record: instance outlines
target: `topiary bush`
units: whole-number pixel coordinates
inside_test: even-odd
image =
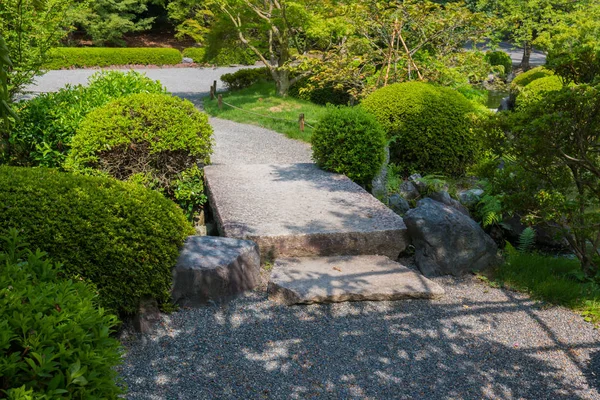
[[[502,66],[503,70],[504,76],[508,75],[512,70],[512,59],[508,54],[503,51],[488,51],[485,56],[485,58],[491,66]]]
[[[379,89],[363,100],[362,105],[366,110],[374,115],[384,128],[390,140],[390,161],[398,165],[401,171],[405,174],[416,172],[423,174],[441,173],[445,175],[456,176],[464,174],[468,166],[475,162],[480,146],[479,141],[472,129],[474,106],[461,94],[449,88],[437,87],[423,82],[408,82],[395,84]]]
[[[360,108],[341,107],[343,108],[332,108],[319,122],[315,127],[311,140],[314,160],[321,168],[330,171],[344,174],[354,181],[362,185],[368,184],[379,171],[385,159],[386,133],[374,117]]]
[[[100,305],[116,312],[129,314],[135,312],[140,300],[145,297],[153,297],[164,307],[169,305],[172,278],[171,271],[176,262],[179,249],[188,235],[193,234],[193,229],[178,206],[158,193],[135,184],[120,182],[111,178],[79,176],[48,169],[0,166],[0,236],[6,235],[10,228],[17,228],[32,248],[38,248],[46,252],[56,261],[63,263],[66,276],[79,276],[93,283],[98,289]]]
[[[192,47],[190,48],[185,48],[182,52],[183,57],[193,58],[191,59],[196,63],[201,63],[205,62],[206,49],[201,47]]]
[[[235,72],[222,75],[220,78],[229,90],[239,90],[250,86],[261,81],[274,81],[270,72],[266,67],[261,68],[256,68],[242,69]]]
[[[166,93],[166,89],[158,82],[136,72],[100,71],[89,78],[87,88],[81,85],[67,86],[57,92],[41,94],[33,99],[19,104],[19,120],[10,133],[10,140],[12,144],[9,154],[3,154],[4,162],[16,165],[55,167],[61,166],[70,148],[70,142],[83,118],[92,110],[114,99],[136,93]]]
[[[336,105],[348,105],[351,99],[351,97],[346,91],[329,87],[311,87],[309,84],[309,78],[301,79],[289,88],[288,94],[293,97],[309,101],[316,104],[323,105],[331,104]]]
[[[532,104],[540,101],[547,92],[558,91],[563,88],[563,83],[561,78],[554,75],[552,75],[534,80],[522,89],[516,98],[516,107],[519,108],[531,106]]]
[[[196,202],[204,198],[201,171],[198,167],[209,163],[213,142],[212,135],[213,131],[206,114],[198,111],[191,102],[167,95],[159,94],[137,94],[115,100],[91,112],[82,122],[71,144],[71,150],[65,163],[65,169],[78,173],[112,176],[120,180],[131,180],[161,191],[169,197],[179,202],[185,210],[189,209],[190,202]],[[183,196],[175,193],[180,190],[190,191],[189,184],[196,182],[192,191],[198,193],[197,197],[188,201],[182,200]]]
[[[117,318],[96,307],[96,297],[92,289],[83,282],[62,279],[60,265],[52,262],[41,252],[34,253],[26,249],[19,237],[16,229],[10,229],[0,241],[0,298],[0,391],[10,398],[21,399],[118,399],[123,390],[114,367],[121,363],[121,350],[119,342],[112,335],[118,322]]]
[[[534,80],[554,75],[553,71],[552,71],[540,66],[527,71],[520,74],[516,76],[513,80],[511,84],[511,88],[514,89],[522,88],[526,86]]]
[[[48,53],[48,59],[43,68],[52,70],[70,68],[99,67],[106,67],[116,65],[174,65],[182,62],[182,55],[179,50],[171,48],[77,48],[62,47],[51,49]]]

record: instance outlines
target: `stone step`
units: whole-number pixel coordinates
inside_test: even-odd
[[[288,305],[352,301],[376,301],[410,299],[435,299],[444,295],[444,289],[439,285],[403,265],[383,256],[335,256],[329,257],[284,258],[276,260],[268,287],[269,299]]]
[[[407,229],[402,219],[366,191],[343,175],[329,173],[321,170],[313,163],[277,165],[268,164],[254,165],[213,165],[205,167],[205,179],[213,212],[221,236],[252,240],[259,244],[262,260],[286,257],[379,254],[395,259],[405,248],[408,242]]]

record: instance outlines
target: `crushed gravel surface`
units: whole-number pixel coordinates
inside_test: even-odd
[[[558,307],[547,307],[521,294],[491,288],[470,277],[462,279],[436,278],[447,292],[442,300],[347,303],[287,307],[268,301],[263,287],[227,303],[180,311],[165,317],[155,334],[145,337],[129,336],[124,339],[127,352],[121,372],[129,387],[129,399],[336,399],[349,398],[374,399],[600,399],[600,335],[593,327],[571,311]]]

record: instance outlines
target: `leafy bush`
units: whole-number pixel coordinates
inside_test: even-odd
[[[65,168],[70,171],[96,175],[100,173],[122,180],[132,180],[161,191],[175,200],[184,201],[183,208],[188,209],[190,205],[183,194],[175,194],[179,190],[189,191],[191,182],[183,183],[186,178],[198,182],[198,165],[209,164],[212,150],[212,129],[205,114],[198,111],[191,102],[163,94],[135,94],[115,100],[91,112],[82,122],[71,144],[72,148],[65,163]],[[192,191],[201,195],[203,187],[196,183]],[[205,197],[188,200],[193,203]]]
[[[559,90],[563,88],[563,83],[560,77],[553,75],[541,78],[540,78],[533,81],[523,88],[517,97],[515,103],[517,108],[530,106],[532,104],[541,100],[545,93]]]
[[[185,48],[182,53],[183,57],[187,57],[192,58],[195,63],[202,63],[205,61],[206,49],[204,48],[196,47],[193,47],[189,48]]]
[[[334,87],[315,87],[309,84],[309,79],[302,79],[297,82],[289,89],[288,94],[293,97],[309,101],[316,104],[323,105],[329,104],[338,105],[346,105],[350,102],[351,96],[347,91],[333,88]]]
[[[319,122],[315,128],[311,139],[314,159],[321,168],[346,175],[352,180],[360,184],[368,184],[381,168],[385,158],[386,135],[384,130],[374,117],[360,108],[343,108],[332,108]]]
[[[117,312],[132,313],[136,310],[140,299],[144,297],[154,297],[163,307],[168,305],[172,280],[171,271],[176,262],[178,251],[184,239],[194,231],[178,206],[158,193],[137,185],[121,182],[110,178],[79,176],[42,168],[29,168],[0,166],[0,235],[5,235],[10,228],[18,228],[31,247],[45,251],[55,260],[64,264],[64,270],[68,276],[80,276],[97,286],[101,305]]]
[[[256,55],[250,50],[235,40],[224,40],[226,41],[209,40],[205,55],[205,61],[211,64],[215,64],[221,66],[225,66],[234,64],[251,65],[255,64],[257,60]]]
[[[426,174],[440,172],[445,175],[454,176],[463,174],[468,166],[475,162],[480,145],[471,127],[472,121],[471,116],[475,108],[464,96],[450,89],[419,82],[395,84],[379,89],[363,100],[362,106],[376,117],[386,131],[390,140],[390,161],[397,164],[406,175],[415,172]]]
[[[526,86],[530,83],[538,79],[550,76],[554,74],[552,71],[540,66],[532,69],[528,71],[522,73],[516,76],[513,80],[511,84],[512,89],[522,88]]]
[[[110,336],[118,322],[116,318],[95,306],[95,295],[89,286],[82,282],[60,279],[60,264],[54,264],[41,252],[34,253],[25,249],[16,229],[10,229],[0,243],[0,248],[5,249],[0,254],[0,391],[5,391],[9,398],[54,399],[60,398],[117,399],[122,392],[114,367],[121,363],[120,343]]]
[[[508,54],[503,51],[491,51],[486,53],[485,57],[491,66],[502,66],[503,68],[504,75],[508,75],[512,70],[512,59]]]
[[[174,65],[182,62],[182,56],[179,50],[171,48],[77,48],[62,47],[51,49],[48,53],[48,59],[43,68],[52,70],[55,69],[74,68],[91,67],[106,67],[116,65]]]
[[[260,81],[272,81],[272,77],[269,71],[266,67],[261,68],[256,68],[242,69],[235,72],[222,75],[220,79],[225,83],[226,87],[230,90],[239,90],[250,86]]]
[[[20,109],[18,113],[20,120],[11,133],[10,139],[12,143],[11,154],[5,154],[3,158],[5,162],[19,165],[57,167],[61,166],[70,148],[70,142],[83,118],[92,110],[116,98],[135,93],[165,93],[166,91],[160,83],[149,78],[142,74],[132,71],[125,73],[114,71],[103,71],[90,76],[87,88],[81,85],[64,87],[57,92],[41,94],[33,99],[19,104]]]

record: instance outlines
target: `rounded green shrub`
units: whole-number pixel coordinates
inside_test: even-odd
[[[0,393],[4,393],[10,398],[33,399],[118,399],[123,390],[114,367],[121,363],[121,351],[119,342],[111,336],[118,322],[117,318],[96,307],[96,297],[92,289],[82,281],[62,279],[60,265],[53,263],[40,252],[34,253],[26,249],[20,240],[16,229],[11,229],[0,242],[0,266],[0,357]]]
[[[169,303],[172,278],[171,271],[176,262],[179,249],[188,235],[193,234],[193,229],[178,206],[160,194],[138,185],[118,181],[112,178],[79,176],[48,169],[0,166],[0,236],[5,236],[9,228],[17,228],[31,248],[38,248],[48,253],[55,261],[63,263],[68,276],[79,276],[92,283],[98,288],[100,304],[119,313],[133,313],[143,297],[154,297],[162,306]]]
[[[315,127],[311,140],[314,160],[322,169],[344,174],[354,181],[360,184],[368,184],[381,168],[385,158],[386,133],[374,117],[360,108],[341,107],[343,108],[332,108],[319,122]]]
[[[554,75],[553,71],[552,71],[540,66],[527,71],[520,74],[516,76],[513,80],[510,87],[514,90],[525,87],[532,82],[538,79]]]
[[[206,49],[202,47],[192,47],[188,48],[185,48],[182,52],[183,57],[188,57],[193,59],[194,63],[202,63],[205,61]]]
[[[142,74],[132,71],[124,73],[117,71],[102,71],[94,74],[88,80],[88,86],[77,85],[72,87],[68,85],[57,92],[41,94],[33,99],[19,104],[19,121],[10,132],[11,152],[4,155],[4,162],[15,165],[30,166],[61,167],[70,148],[70,142],[83,118],[92,110],[114,99],[136,93],[166,93],[166,89],[158,82],[153,80]]]
[[[472,129],[472,114],[475,110],[471,102],[459,93],[451,89],[420,82],[408,82],[395,84],[379,89],[363,100],[362,105],[366,110],[374,115],[384,128],[390,140],[390,161],[398,165],[401,171],[405,174],[416,172],[423,174],[440,173],[452,176],[462,175],[470,164],[475,163],[480,144]]]
[[[175,198],[175,183],[184,173],[209,163],[213,145],[212,130],[207,115],[197,110],[191,102],[167,95],[157,94],[137,94],[118,99],[94,110],[82,121],[76,134],[73,138],[70,152],[65,163],[65,169],[78,173],[107,175],[122,180],[132,180],[162,191],[171,198]]]
[[[233,73],[228,73],[221,76],[220,78],[229,90],[239,90],[250,86],[261,81],[274,81],[270,72],[266,67],[261,68],[255,68],[241,69]]]
[[[512,70],[512,59],[508,54],[503,51],[490,51],[486,53],[485,57],[491,66],[502,66],[503,68],[504,75],[509,74]]]
[[[516,99],[516,107],[518,108],[527,107],[538,102],[543,98],[545,93],[555,91],[560,91],[563,87],[563,83],[560,77],[553,75],[534,80],[522,89]]]
[[[331,87],[311,87],[307,78],[300,80],[290,87],[288,94],[293,97],[309,101],[316,104],[323,105],[331,104],[336,105],[348,105],[352,97],[345,91]]]

